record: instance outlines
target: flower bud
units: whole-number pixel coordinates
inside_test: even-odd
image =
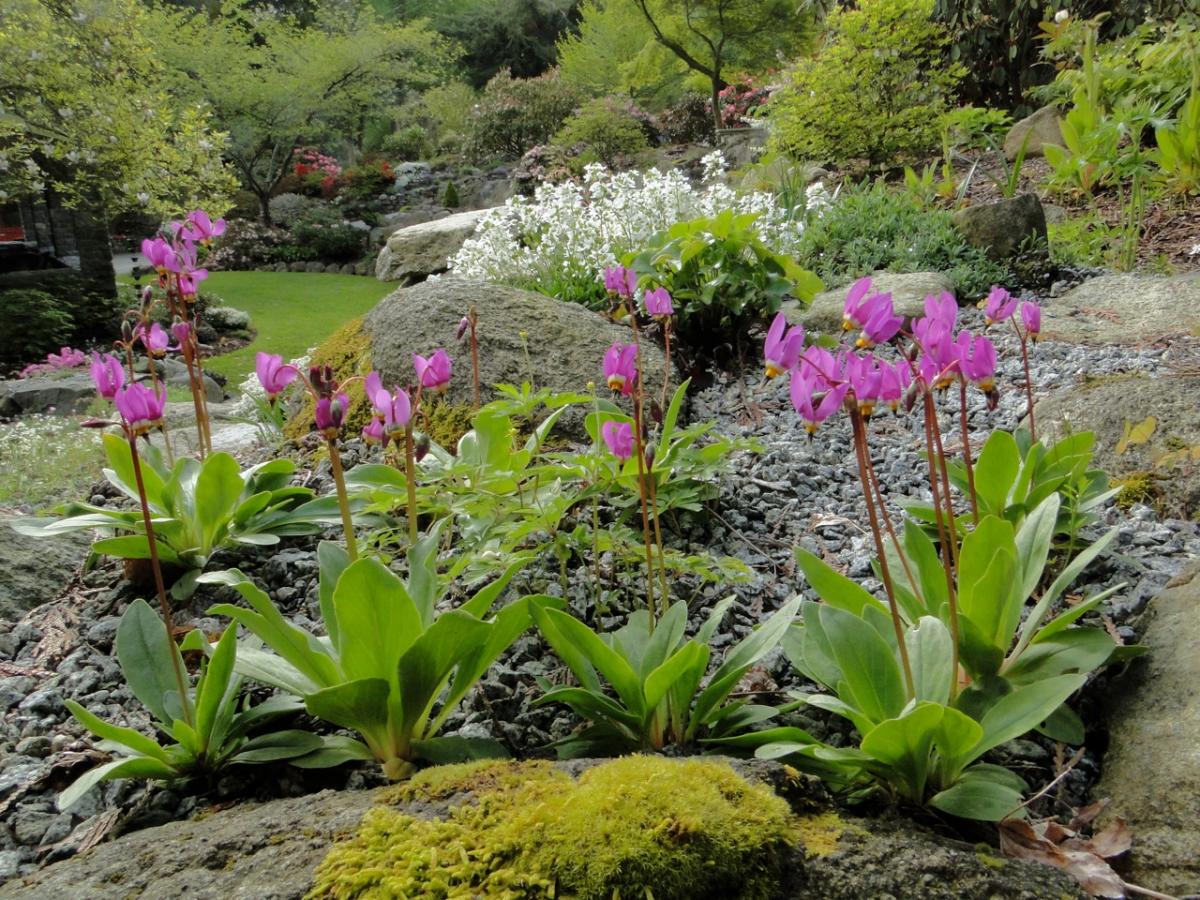
[[[461,341],[471,326],[470,318],[464,316],[459,323],[456,334],[456,339]]]
[[[428,435],[422,432],[415,433],[414,456],[415,461],[420,462],[430,450],[431,443]]]

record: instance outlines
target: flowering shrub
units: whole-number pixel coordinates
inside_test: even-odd
[[[518,157],[535,145],[547,142],[573,112],[581,99],[577,91],[563,82],[555,69],[537,78],[513,79],[508,70],[502,70],[489,81],[472,111],[465,148],[467,155],[477,160],[499,156]]]
[[[671,143],[697,143],[711,140],[713,136],[713,121],[711,115],[709,98],[702,93],[689,92],[661,112],[658,117],[659,124],[664,140]]]
[[[48,353],[45,363],[34,363],[27,366],[18,373],[18,378],[25,378],[35,375],[44,374],[62,369],[75,368],[86,364],[88,359],[84,352],[64,345],[58,353]]]
[[[451,260],[451,270],[465,277],[524,286],[573,301],[598,304],[604,299],[598,285],[604,270],[629,251],[640,250],[654,235],[684,220],[714,216],[725,210],[759,215],[753,226],[759,238],[772,252],[791,257],[799,244],[804,224],[766,192],[738,193],[719,179],[725,161],[718,152],[705,157],[703,187],[695,188],[682,173],[660,171],[612,173],[599,164],[586,166],[582,181],[539,186],[533,198],[516,197],[484,216],[474,235]],[[806,192],[809,208],[823,207],[828,201],[822,186],[815,185]]]
[[[752,78],[745,76],[725,87],[719,94],[722,125],[727,128],[734,128],[744,126],[750,117],[770,99],[771,89],[765,86],[756,86]]]
[[[265,225],[249,219],[238,219],[230,221],[222,241],[208,256],[206,262],[212,269],[243,270],[279,261],[279,249],[291,243],[291,238],[284,228]]]
[[[312,174],[331,175],[336,177],[342,173],[342,168],[335,157],[322,154],[316,148],[302,148],[296,151],[296,161],[293,171],[295,175],[302,178]]]
[[[287,228],[314,208],[323,204],[321,200],[301,194],[290,192],[286,192],[277,195],[270,200],[269,205],[272,222],[277,225]]]
[[[395,182],[395,174],[390,164],[381,158],[364,162],[358,166],[346,169],[336,181],[336,192],[341,196],[359,200],[369,199],[387,191]]]

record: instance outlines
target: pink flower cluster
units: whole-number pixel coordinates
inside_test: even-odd
[[[45,363],[34,363],[27,366],[18,373],[17,378],[26,378],[63,369],[80,367],[87,364],[87,355],[82,351],[65,346],[57,353],[49,353]]]
[[[161,237],[143,240],[141,247],[143,255],[160,276],[160,282],[165,283],[169,273],[177,275],[180,294],[186,302],[194,301],[198,291],[198,285],[209,276],[207,269],[199,267],[197,245],[207,245],[226,231],[226,222],[222,219],[212,220],[204,210],[195,210],[181,221],[173,221],[168,224],[167,230],[171,236],[170,240]]]
[[[790,328],[782,312],[773,321],[763,345],[767,377],[773,378],[790,371],[790,398],[810,434],[843,407],[868,418],[881,403],[896,412],[914,387],[940,390],[961,379],[982,389],[992,402],[995,398],[996,350],[989,338],[956,328],[958,308],[954,297],[948,294],[926,296],[923,315],[912,322],[908,333],[903,332],[904,319],[895,313],[890,294],[872,293],[870,279],[864,278],[850,287],[844,306],[843,329],[859,332],[854,349],[843,345],[835,353],[815,343],[805,348],[805,332],[799,324]],[[985,302],[988,325],[1012,317],[1018,309],[1025,328],[1022,339],[1040,333],[1040,310],[1036,304],[1015,300],[1005,291],[996,287]],[[894,361],[884,360],[873,350],[888,343],[896,343],[901,351]],[[912,339],[909,346],[902,345],[905,338]]]
[[[161,424],[163,418],[167,396],[166,391],[160,384],[155,390],[136,382],[126,383],[124,370],[119,359],[111,354],[94,354],[91,369],[93,380],[101,397],[114,403],[126,429],[132,435],[140,435]]]
[[[294,168],[294,174],[301,177],[317,172],[323,173],[328,176],[340,176],[342,169],[336,158],[323,154],[315,148],[299,148],[295,153],[296,162]]]

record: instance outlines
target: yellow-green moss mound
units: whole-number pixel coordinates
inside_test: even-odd
[[[397,801],[438,803],[470,791],[470,799],[453,807],[445,818],[418,818],[385,806],[370,811],[353,838],[334,847],[318,869],[310,898],[494,898],[498,900],[652,898],[656,900],[755,900],[779,896],[781,867],[791,848],[816,837],[822,851],[841,833],[836,818],[818,816],[811,822],[794,817],[787,803],[768,788],[747,782],[725,763],[709,760],[635,756],[607,762],[587,770],[576,780],[548,763],[479,763],[426,770],[392,794]]]

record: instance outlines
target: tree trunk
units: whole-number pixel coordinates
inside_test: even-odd
[[[711,99],[714,127],[714,143],[718,142],[719,138],[719,132],[722,127],[722,120],[720,104],[720,92],[723,88],[723,83],[718,74],[719,70],[715,70],[711,80]]]
[[[269,191],[264,192],[255,190],[255,193],[259,201],[260,207],[260,220],[263,225],[270,226],[273,224],[272,217],[269,205],[270,199],[270,195]]]
[[[74,212],[75,237],[80,261],[80,271],[87,290],[109,298],[117,297],[117,288],[107,218],[104,210],[98,206],[82,204]]]

